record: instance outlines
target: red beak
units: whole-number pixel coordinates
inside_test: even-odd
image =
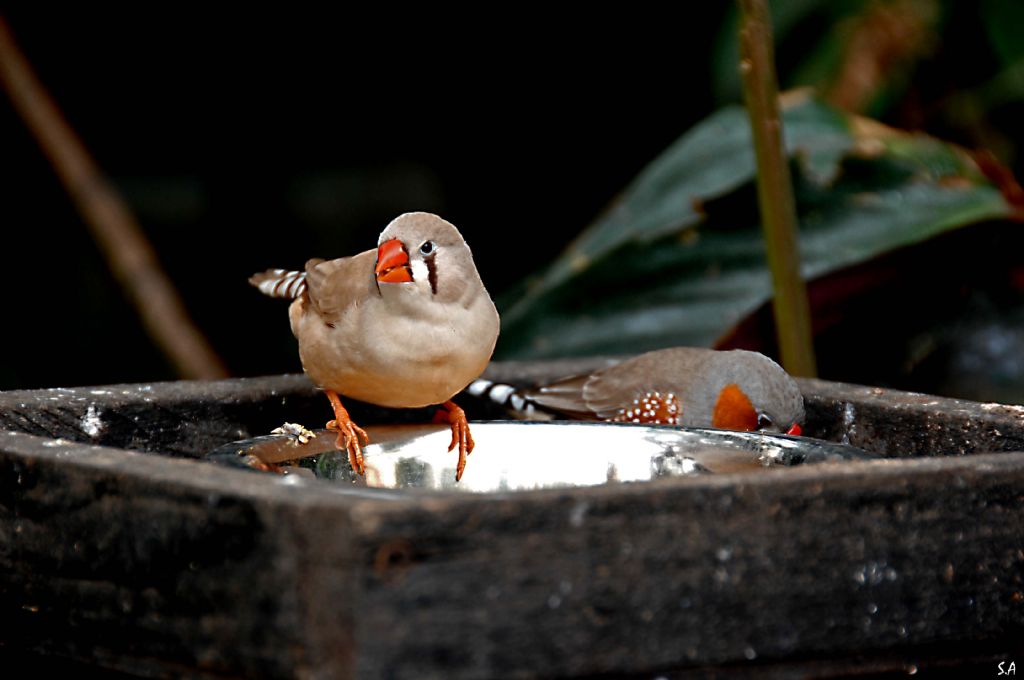
[[[789,430],[787,430],[786,434],[791,435],[800,436],[802,433],[802,427],[798,424],[794,423]]]
[[[378,246],[375,274],[378,282],[391,283],[401,283],[412,282],[412,276],[408,264],[409,259],[399,239],[391,239]]]

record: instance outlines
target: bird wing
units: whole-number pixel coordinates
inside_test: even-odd
[[[315,311],[328,323],[335,323],[349,307],[377,293],[373,271],[376,258],[376,250],[367,250],[355,256],[330,260],[310,259],[305,266],[307,293]]]
[[[648,352],[593,374],[584,386],[583,397],[589,409],[602,419],[614,418],[632,407],[634,401],[654,392],[673,393],[685,403],[682,408],[684,419],[687,414],[686,397],[692,397],[692,385],[701,373],[702,366],[710,355],[710,350],[694,348],[672,348],[663,350]]]
[[[622,363],[621,357],[609,357],[605,359],[606,367],[585,373],[573,374],[537,388],[520,390],[524,397],[546,409],[555,412],[559,412],[574,418],[587,419],[596,419],[610,417],[596,412],[587,395],[590,383],[594,378]]]
[[[579,419],[594,419],[595,415],[591,410],[583,396],[584,385],[591,378],[590,373],[568,377],[532,390],[524,390],[524,396],[531,401],[549,410],[561,413]]]

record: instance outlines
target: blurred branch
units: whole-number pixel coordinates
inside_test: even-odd
[[[936,37],[935,29],[940,13],[937,0],[896,0],[888,2],[873,2],[849,24],[844,43],[842,60],[833,81],[825,90],[825,99],[834,106],[852,112],[865,112],[876,97],[893,81],[906,77],[914,64],[933,50]]]
[[[90,156],[84,145],[62,116],[57,106],[33,72],[26,58],[17,45],[5,19],[0,15],[0,79],[14,106],[38,142],[92,233],[111,270],[134,306],[150,336],[185,378],[219,378],[228,375],[224,365],[190,318],[172,283],[159,264],[156,255],[130,210]]]
[[[789,167],[782,142],[782,125],[780,117],[769,11],[765,0],[738,0],[740,11],[740,69],[743,80],[745,98],[751,125],[758,170],[757,182],[761,219],[774,287],[773,309],[782,363],[786,370],[797,376],[815,376],[816,369],[806,288],[801,277],[796,225],[796,213]]]

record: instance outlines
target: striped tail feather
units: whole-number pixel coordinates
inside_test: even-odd
[[[523,420],[550,420],[553,416],[550,412],[538,407],[536,403],[512,385],[498,383],[482,378],[478,378],[465,388],[465,392],[473,396],[483,399],[489,399],[510,411],[515,418]]]
[[[301,271],[290,271],[282,269],[272,269],[256,274],[249,278],[249,283],[257,288],[266,295],[275,298],[296,299],[306,291],[306,273]]]

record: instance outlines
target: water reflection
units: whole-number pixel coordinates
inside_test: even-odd
[[[447,451],[451,433],[446,425],[368,426],[371,444],[365,448],[366,477],[354,475],[345,454],[334,449],[335,435],[324,431],[304,445],[286,436],[262,437],[221,447],[210,455],[214,460],[258,460],[268,464],[290,462],[311,470],[318,478],[344,484],[397,489],[447,489],[463,492],[484,492],[599,485],[611,482],[639,482],[662,478],[758,470],[768,467],[872,458],[869,454],[850,446],[799,437],[668,427],[648,427],[625,424],[550,422],[489,422],[472,424],[476,446],[460,483],[455,482],[456,453]]]

